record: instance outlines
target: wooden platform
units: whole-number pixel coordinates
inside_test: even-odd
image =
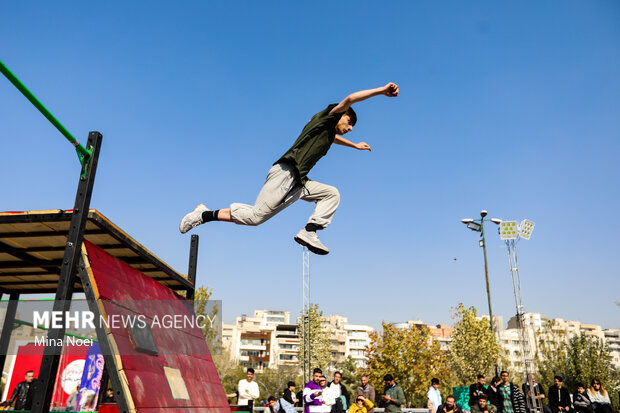
[[[49,210],[45,211],[0,212],[0,293],[55,293],[57,285],[72,214],[71,210]],[[174,270],[95,209],[91,209],[88,214],[88,218],[86,226],[85,239],[114,257],[123,261],[159,283],[173,290],[185,290],[193,288],[192,284],[182,275]],[[78,278],[75,288],[75,292],[84,292]]]

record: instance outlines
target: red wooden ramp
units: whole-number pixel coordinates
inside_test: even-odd
[[[187,326],[185,322],[180,326],[161,328],[151,326],[151,336],[158,354],[146,354],[138,348],[131,328],[112,324],[104,325],[105,335],[98,334],[100,343],[105,340],[113,356],[105,358],[110,374],[116,373],[123,388],[129,411],[138,413],[179,412],[231,413],[225,393],[201,331],[197,326]],[[173,315],[191,317],[195,315],[191,303],[167,287],[89,242],[84,241],[83,256],[90,283],[85,284],[83,275],[82,280],[86,294],[91,296],[91,310],[107,320],[130,315],[141,315],[148,320]],[[113,360],[113,367],[106,360]]]

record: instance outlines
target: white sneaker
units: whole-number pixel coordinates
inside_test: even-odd
[[[199,204],[193,211],[185,215],[181,221],[179,229],[182,234],[186,233],[193,228],[203,223],[202,217],[202,213],[210,210],[203,204]]]
[[[329,253],[329,249],[320,241],[316,232],[312,231],[308,231],[303,227],[297,234],[294,238],[296,242],[308,248],[312,252],[319,255],[325,255]]]

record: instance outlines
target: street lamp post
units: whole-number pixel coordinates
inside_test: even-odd
[[[485,277],[487,297],[488,301],[489,317],[490,328],[493,335],[495,338],[495,333],[492,310],[488,269],[486,245],[484,226],[484,221],[490,221],[496,224],[500,224],[502,220],[495,218],[489,219],[485,219],[488,213],[485,209],[480,212],[481,219],[476,220],[469,218],[460,220],[462,223],[467,225],[467,227],[473,231],[480,232],[481,236],[480,245],[483,249],[484,261]]]

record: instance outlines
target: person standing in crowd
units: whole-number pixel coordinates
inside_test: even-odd
[[[477,405],[478,399],[481,395],[486,395],[486,391],[485,384],[486,380],[484,375],[478,373],[477,377],[477,381],[469,386],[469,398],[468,405],[471,407]]]
[[[334,407],[336,403],[336,399],[333,391],[329,387],[325,376],[321,376],[319,383],[321,387],[323,392],[320,396],[322,403],[322,412],[327,412],[327,413],[331,412]]]
[[[506,371],[502,371],[500,375],[502,381],[498,387],[499,413],[526,413],[526,408],[523,394],[515,384],[509,381],[509,373]]]
[[[313,376],[312,380],[307,383],[304,387],[302,396],[304,401],[305,408],[304,409],[305,413],[316,412],[321,411],[322,401],[321,397],[323,390],[320,383],[322,375],[322,370],[316,367],[313,371]]]
[[[254,380],[253,382],[255,372],[253,368],[248,368],[246,372],[246,379],[239,380],[238,387],[238,405],[248,405],[249,400],[254,400],[258,399],[260,394],[259,390],[258,385]]]
[[[374,406],[375,402],[375,391],[374,387],[369,384],[369,378],[364,374],[361,378],[361,386],[358,387],[355,392],[356,403],[357,405],[357,398],[362,395],[365,399],[370,401]],[[374,413],[374,407],[367,408],[367,413]]]
[[[441,392],[440,394],[439,387],[440,383],[438,378],[432,378],[430,387],[427,393],[427,407],[430,413],[435,413],[439,407],[442,403]]]
[[[384,393],[382,396],[382,402],[385,409],[385,413],[402,413],[402,406],[405,402],[404,393],[401,387],[395,381],[391,374],[386,374],[384,377]]]
[[[358,395],[356,398],[356,403],[352,405],[348,411],[348,413],[367,413],[374,408],[374,404],[367,398],[362,395]]]
[[[478,397],[476,405],[470,407],[471,413],[497,413],[497,409],[495,405],[488,403],[488,397],[486,394],[482,394]]]
[[[577,383],[576,386],[577,391],[573,394],[573,402],[574,410],[578,413],[594,413],[594,408],[593,410],[592,404],[586,392],[585,387],[583,383]]]
[[[279,400],[280,410],[289,413],[295,413],[294,405],[295,407],[297,400],[295,391],[296,387],[295,382],[289,381],[286,388],[283,393],[283,397]]]
[[[77,407],[77,398],[79,393],[80,387],[79,383],[74,390],[70,393],[66,402],[66,411],[76,411]]]
[[[296,404],[297,400],[296,394],[295,392],[296,386],[295,382],[291,381],[290,380],[287,384],[287,388],[284,390],[283,397],[284,400],[294,406]]]
[[[591,387],[587,390],[587,394],[593,406],[595,413],[612,413],[611,403],[608,392],[604,388],[601,383],[599,379],[593,379],[591,383]]]
[[[334,401],[335,402],[332,408],[332,413],[341,413],[346,412],[349,406],[350,402],[350,395],[348,390],[345,385],[341,382],[342,378],[341,372],[335,371],[333,381],[329,384],[330,394]]]
[[[37,381],[34,377],[34,370],[30,370],[25,373],[25,380],[17,384],[9,400],[8,399],[9,404],[15,402],[14,410],[30,410],[32,405],[36,383]]]
[[[563,387],[563,378],[560,376],[554,376],[554,385],[550,386],[548,393],[549,395],[549,401],[550,407],[553,413],[563,413],[571,411],[571,403],[570,394],[568,390]]]
[[[447,396],[445,404],[441,404],[438,408],[436,412],[437,413],[463,413],[462,410],[456,403],[455,397],[452,395],[448,395],[450,396]]]
[[[500,400],[498,390],[499,392],[499,386],[502,380],[497,376],[492,377],[491,383],[487,389],[487,395],[490,403],[496,407],[499,412],[500,410]]]
[[[522,389],[525,396],[526,406],[529,411],[534,408],[539,404],[541,405],[544,413],[552,413],[550,407],[543,403],[543,401],[546,397],[543,387],[539,385],[536,381],[535,374],[529,374],[527,382],[523,384]]]

